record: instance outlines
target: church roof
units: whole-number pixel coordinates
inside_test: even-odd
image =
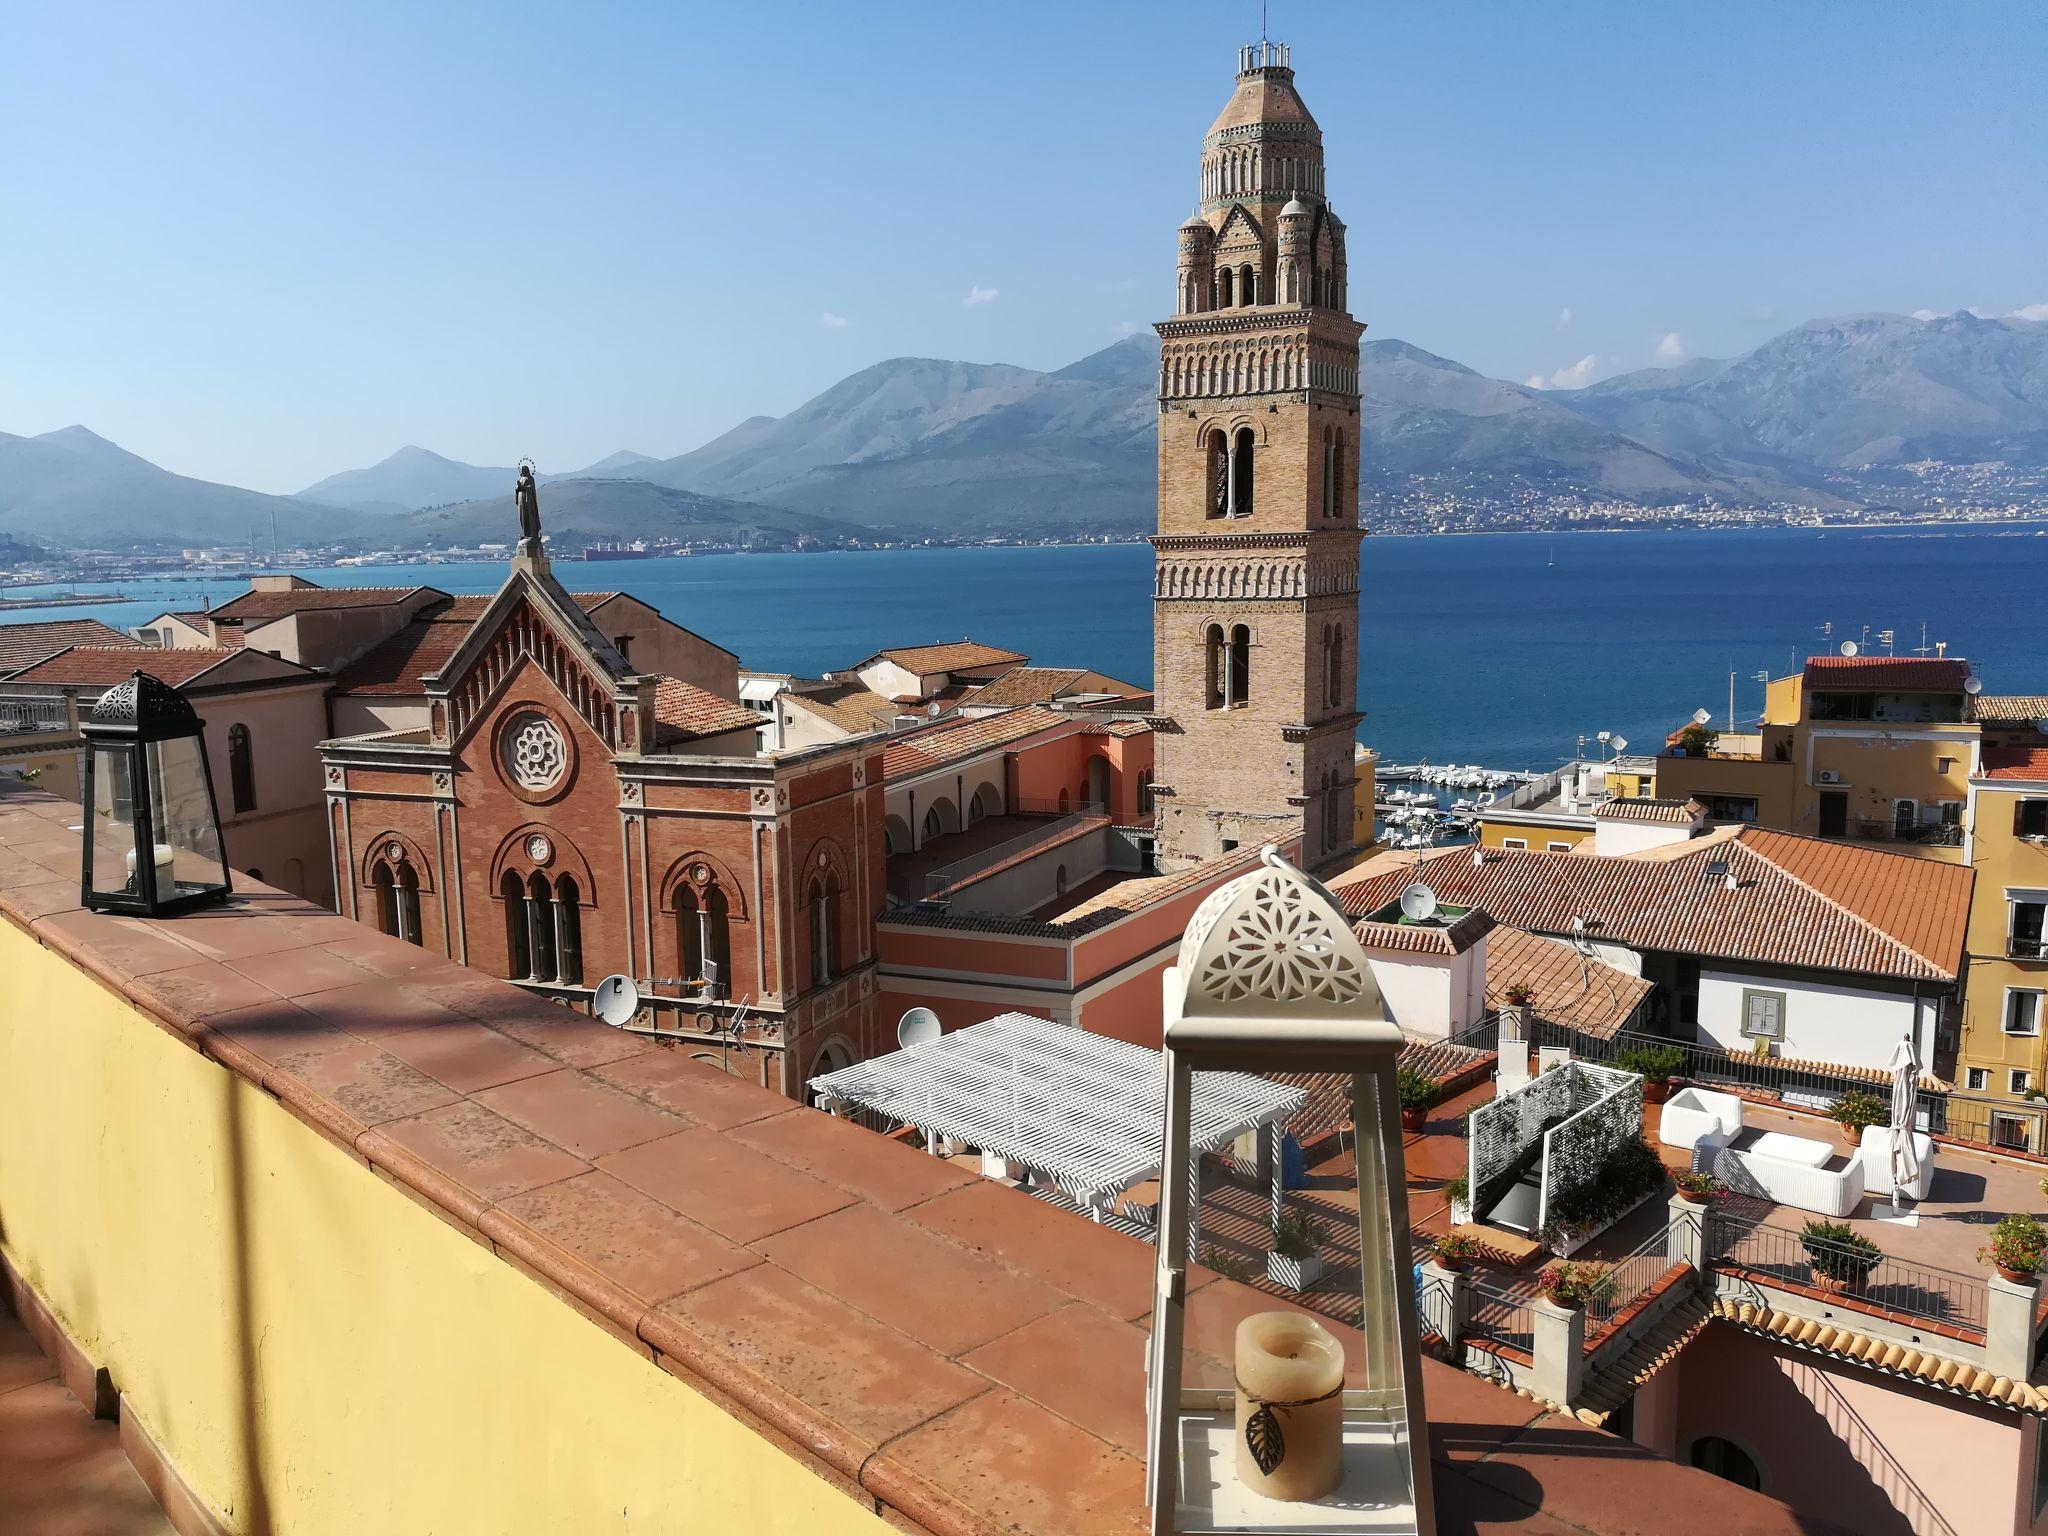
[[[466,595],[448,599],[401,628],[341,670],[336,683],[340,693],[373,696],[405,696],[425,694],[424,677],[436,674],[452,657],[473,625],[493,599],[487,595]],[[570,594],[580,608],[588,612],[615,596],[615,592]]]
[[[218,621],[258,624],[303,611],[395,605],[417,594],[439,592],[431,587],[335,588],[306,585],[278,591],[250,591],[217,606],[208,616]]]
[[[85,618],[0,624],[0,676],[26,666],[70,646],[142,648],[133,638],[95,618]]]
[[[753,711],[681,679],[661,677],[654,695],[655,748],[758,727],[762,718]]]

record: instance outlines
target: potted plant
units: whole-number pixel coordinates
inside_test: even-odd
[[[1702,1206],[1710,1203],[1725,1191],[1725,1186],[1710,1173],[1681,1171],[1673,1175],[1674,1183],[1679,1197],[1691,1205]]]
[[[1267,1278],[1274,1283],[1298,1291],[1307,1289],[1321,1275],[1323,1268],[1322,1244],[1325,1236],[1322,1225],[1304,1211],[1291,1208],[1284,1211],[1272,1228],[1272,1250],[1268,1253],[1266,1263]]]
[[[1541,1272],[1536,1278],[1536,1288],[1539,1294],[1554,1305],[1569,1310],[1577,1310],[1593,1292],[1601,1277],[1601,1270],[1595,1264],[1563,1262]]]
[[[1415,1069],[1403,1067],[1397,1073],[1397,1088],[1400,1100],[1402,1126],[1409,1131],[1421,1131],[1427,1122],[1427,1112],[1438,1100],[1438,1090],[1436,1081]]]
[[[1801,1238],[1816,1285],[1821,1289],[1836,1294],[1842,1294],[1861,1286],[1882,1258],[1882,1252],[1872,1241],[1840,1222],[1813,1220],[1803,1226]]]
[[[1245,1257],[1234,1252],[1211,1245],[1202,1248],[1200,1260],[1201,1264],[1222,1278],[1242,1282],[1253,1280],[1255,1272],[1252,1265]]]
[[[2018,1283],[2032,1279],[2042,1269],[2044,1249],[2048,1249],[2048,1229],[2033,1217],[2020,1213],[2008,1213],[1991,1228],[1989,1244],[1980,1252],[1980,1258],[1989,1258],[2002,1278]]]
[[[1435,1249],[1436,1262],[1444,1269],[1454,1271],[1462,1270],[1480,1254],[1481,1246],[1474,1238],[1453,1232],[1438,1240]]]
[[[1466,1224],[1471,1219],[1469,1178],[1467,1173],[1461,1173],[1445,1183],[1444,1193],[1449,1203],[1451,1221],[1454,1226]]]
[[[1860,1144],[1863,1131],[1870,1127],[1888,1123],[1889,1112],[1883,1100],[1869,1090],[1853,1090],[1841,1095],[1827,1113],[1842,1128],[1853,1152]]]
[[[1709,755],[1718,743],[1718,733],[1701,724],[1688,724],[1671,740],[1675,750],[1674,755],[1688,757],[1703,757]]]
[[[1684,1051],[1676,1046],[1633,1046],[1618,1054],[1612,1064],[1620,1070],[1637,1074],[1644,1079],[1643,1097],[1647,1104],[1661,1104],[1669,1098],[1670,1080],[1685,1067]]]

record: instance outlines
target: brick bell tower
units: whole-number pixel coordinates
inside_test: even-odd
[[[1296,89],[1286,46],[1264,42],[1241,49],[1234,93],[1202,141],[1199,205],[1179,233],[1176,316],[1156,326],[1162,341],[1155,580],[1156,797],[1159,865],[1168,871],[1301,830],[1303,868],[1339,869],[1350,854],[1357,724],[1359,341],[1365,327],[1348,315],[1344,226],[1325,201],[1322,134]]]

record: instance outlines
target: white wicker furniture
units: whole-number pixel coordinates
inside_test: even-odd
[[[1714,1134],[1730,1141],[1744,1127],[1742,1101],[1734,1096],[1691,1086],[1674,1093],[1662,1107],[1658,1138],[1664,1145],[1687,1148],[1695,1146],[1701,1138]]]
[[[1859,1151],[1866,1192],[1874,1196],[1890,1197],[1893,1191],[1889,1127],[1881,1126],[1865,1127],[1861,1137]],[[1929,1135],[1915,1131],[1913,1138],[1919,1172],[1917,1178],[1900,1192],[1908,1199],[1925,1200],[1930,1193],[1935,1161],[1935,1148]]]
[[[1799,1148],[1797,1157],[1781,1157],[1758,1151],[1754,1143],[1745,1147],[1721,1147],[1714,1156],[1712,1172],[1735,1192],[1770,1199],[1775,1203],[1838,1219],[1851,1215],[1865,1193],[1861,1155],[1845,1157],[1843,1169],[1833,1170],[1810,1163],[1811,1152]],[[1803,1143],[1806,1138],[1784,1137],[1784,1142]],[[1828,1153],[1823,1143],[1808,1143]],[[1772,1136],[1758,1139],[1758,1143],[1773,1141]]]

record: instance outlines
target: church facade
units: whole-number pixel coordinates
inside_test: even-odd
[[[1299,837],[1303,867],[1327,871],[1350,858],[1354,823],[1358,608],[1359,323],[1349,315],[1344,226],[1325,199],[1322,134],[1296,88],[1285,45],[1262,43],[1241,50],[1234,93],[1202,142],[1199,204],[1179,233],[1176,316],[1156,326],[1161,339],[1154,621],[1159,861],[1164,869],[1188,868],[1238,848]]]

